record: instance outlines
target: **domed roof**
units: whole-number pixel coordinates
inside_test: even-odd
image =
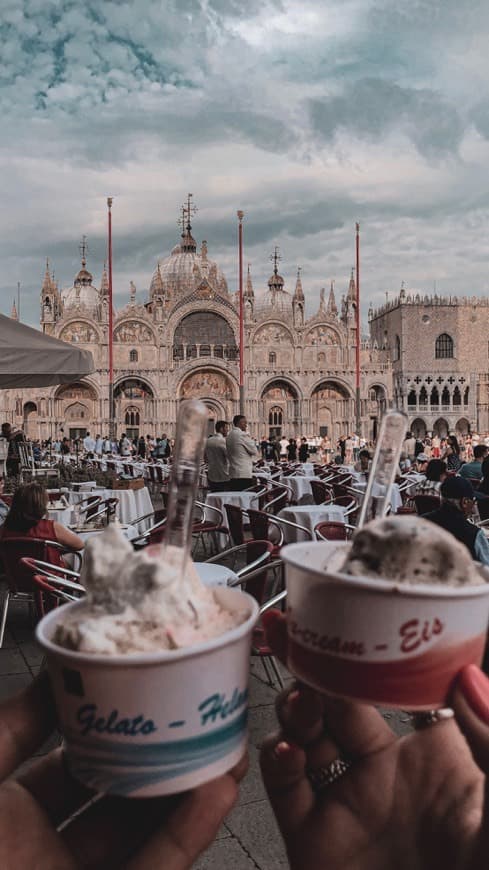
[[[255,307],[255,310],[260,311],[270,310],[280,313],[284,313],[288,315],[292,315],[292,296],[289,292],[282,289],[276,289],[272,287],[262,296],[258,297]]]
[[[82,305],[93,311],[96,309],[100,302],[100,298],[98,290],[92,285],[93,278],[92,274],[86,269],[86,261],[82,258],[82,267],[75,279],[74,284],[72,287],[62,292],[62,296],[65,308],[72,306],[77,306]]]
[[[175,246],[168,257],[160,260],[153,274],[150,287],[150,294],[161,292],[162,289],[171,296],[192,293],[205,279],[216,292],[228,293],[226,278],[216,262],[207,257],[207,245],[204,241],[199,253],[192,238],[189,234],[188,237],[183,237],[182,244]]]

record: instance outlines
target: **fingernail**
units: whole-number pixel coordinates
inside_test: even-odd
[[[273,753],[276,759],[278,760],[290,755],[295,751],[297,747],[293,744],[286,741],[280,741],[276,746]]]
[[[473,711],[484,723],[489,725],[489,678],[475,665],[472,664],[465,667],[461,672],[458,679],[457,684],[469,705]]]

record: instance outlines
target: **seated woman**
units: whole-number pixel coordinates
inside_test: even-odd
[[[35,482],[18,487],[14,494],[10,508],[0,532],[0,541],[25,537],[54,541],[70,549],[81,550],[84,546],[84,541],[78,536],[61,524],[46,518],[48,499],[47,491],[39,484]],[[54,564],[62,564],[59,552],[54,548],[48,548],[47,554],[48,560]]]
[[[410,490],[410,496],[421,495],[440,495],[441,486],[447,475],[447,463],[441,459],[431,459],[427,465],[425,473],[425,479],[418,482],[415,488]]]

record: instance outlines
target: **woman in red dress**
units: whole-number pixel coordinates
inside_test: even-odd
[[[60,523],[45,518],[48,504],[48,493],[40,484],[34,482],[18,487],[13,497],[11,505],[0,533],[0,540],[27,538],[33,538],[54,541],[71,549],[80,550],[84,548],[84,541],[77,535]],[[58,550],[54,548],[48,548],[47,557],[52,564],[63,564]]]

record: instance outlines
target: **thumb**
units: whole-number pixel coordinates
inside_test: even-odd
[[[309,781],[306,775],[306,756],[304,751],[299,747],[286,741],[279,735],[272,735],[265,740],[261,748],[260,762],[263,781],[279,826],[286,842],[288,838],[302,823],[314,805],[314,795]]]
[[[489,774],[489,678],[475,665],[471,664],[462,669],[458,676],[452,697],[452,704],[455,711],[458,724],[464,735],[469,745],[475,760],[480,768],[484,773]]]

